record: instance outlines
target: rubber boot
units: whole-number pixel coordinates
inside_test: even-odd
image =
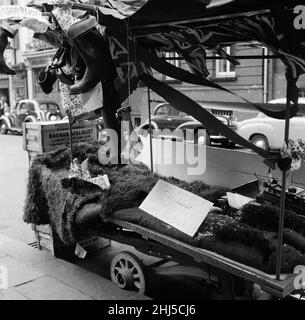
[[[82,79],[74,85],[70,87],[70,94],[76,94],[85,93],[91,90],[101,81],[115,77],[115,70],[114,66],[107,43],[101,33],[96,28],[97,22],[96,17],[90,16],[79,21],[70,26],[68,30],[68,35],[79,52],[86,65],[86,70]]]
[[[1,28],[0,29],[0,74],[15,75],[16,73],[15,71],[8,67],[6,63],[3,55],[6,48],[8,44],[8,35],[6,31]]]

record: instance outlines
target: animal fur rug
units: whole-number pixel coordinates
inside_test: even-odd
[[[222,187],[211,187],[199,181],[189,183],[172,178],[161,177],[152,173],[146,166],[139,164],[135,165],[131,164],[123,166],[100,166],[97,157],[98,143],[94,144],[80,144],[74,146],[73,155],[81,162],[88,158],[88,169],[92,175],[107,174],[111,185],[111,190],[104,191],[92,184],[76,179],[69,180],[68,175],[70,163],[70,154],[68,148],[62,148],[54,152],[37,157],[33,162],[30,168],[27,189],[27,194],[24,212],[24,219],[25,223],[50,224],[64,244],[71,245],[77,241],[76,237],[75,220],[78,211],[87,204],[93,205],[89,210],[98,210],[102,218],[110,215],[117,210],[139,206],[160,178],[183,189],[214,202],[228,190]]]
[[[211,187],[199,181],[189,183],[172,178],[166,178],[152,173],[145,165],[109,166],[100,166],[97,157],[98,144],[82,144],[74,146],[73,155],[81,162],[88,158],[88,169],[93,176],[104,174],[108,175],[111,186],[110,190],[104,191],[92,184],[76,179],[68,179],[70,160],[69,150],[65,148],[56,151],[36,158],[30,167],[26,202],[24,210],[24,221],[28,223],[43,224],[50,224],[64,244],[73,246],[77,241],[77,233],[79,226],[76,222],[79,212],[87,210],[102,218],[109,216],[136,223],[172,237],[191,245],[213,251],[232,259],[256,268],[271,274],[275,274],[276,262],[277,238],[276,228],[278,217],[277,209],[266,207],[258,207],[251,204],[246,206],[240,218],[234,218],[218,213],[210,213],[203,223],[195,237],[190,237],[135,207],[139,206],[156,183],[161,178],[183,189],[214,202],[228,190],[222,187]],[[282,257],[282,273],[290,273],[296,265],[304,265],[305,259],[304,236],[300,233],[304,226],[293,213],[289,213],[286,223],[286,227],[284,235],[285,244]]]

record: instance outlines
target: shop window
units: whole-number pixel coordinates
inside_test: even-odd
[[[235,66],[227,60],[223,59],[220,59],[216,60],[216,78],[234,78],[236,77]],[[230,55],[232,51],[231,47],[226,47],[223,49],[227,52],[226,53]]]

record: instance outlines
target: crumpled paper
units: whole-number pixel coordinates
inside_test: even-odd
[[[108,175],[100,175],[96,177],[92,177],[88,169],[88,159],[86,159],[81,165],[79,162],[77,158],[76,157],[71,164],[69,172],[69,179],[76,178],[89,182],[98,186],[103,190],[109,190],[111,187],[109,180]]]

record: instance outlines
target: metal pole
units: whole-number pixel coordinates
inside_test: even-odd
[[[151,169],[152,173],[154,171],[153,166],[153,146],[152,135],[153,133],[151,119],[151,103],[150,90],[151,89],[147,88],[148,98],[148,103],[149,121],[149,125],[150,143],[150,155]]]
[[[72,165],[73,161],[73,149],[72,151],[73,144],[73,140],[72,133],[73,135],[72,128],[72,124],[73,126],[72,119],[72,115],[70,107],[68,111],[67,111],[69,122],[69,136],[70,152],[70,160]]]
[[[278,243],[278,253],[277,257],[276,274],[276,279],[280,281],[281,269],[282,254],[283,232],[284,227],[285,211],[285,204],[287,172],[285,169],[282,173],[282,187],[281,191],[280,212],[279,222]],[[287,82],[286,103],[286,109],[285,130],[285,134],[284,138],[287,145],[288,145],[289,136],[290,114],[290,101],[289,97],[290,87],[290,81],[288,78]]]

